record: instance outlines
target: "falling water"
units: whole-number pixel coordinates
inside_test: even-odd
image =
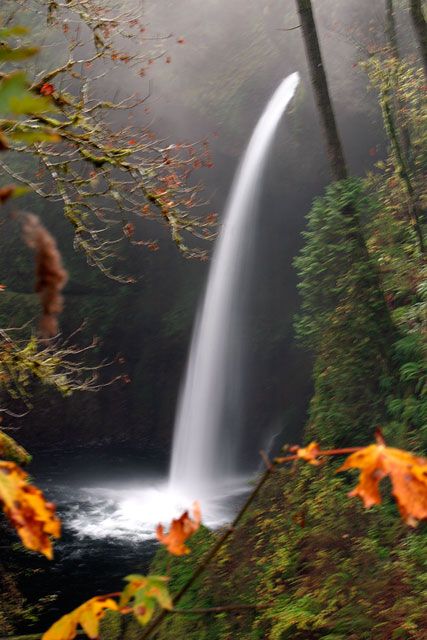
[[[242,292],[247,281],[249,260],[252,254],[255,217],[257,213],[262,178],[269,149],[282,114],[293,97],[299,81],[299,73],[293,73],[284,80],[273,94],[255,128],[235,176],[226,209],[223,226],[215,248],[203,302],[198,314],[193,334],[184,385],[179,403],[175,427],[169,485],[197,498],[212,494],[222,482],[232,477],[233,467],[233,452],[239,433],[241,362],[241,326]]]
[[[234,510],[234,497],[247,490],[247,478],[236,478],[233,445],[239,445],[240,381],[242,377],[241,346],[242,307],[245,287],[250,284],[250,265],[261,181],[267,155],[280,118],[293,96],[299,81],[298,73],[294,73],[283,81],[270,100],[255,129],[235,177],[225,215],[225,221],[215,249],[206,290],[194,331],[184,385],[176,422],[172,461],[169,481],[148,475],[142,482],[128,482],[80,487],[77,493],[74,486],[58,487],[57,501],[63,510],[62,517],[68,530],[72,530],[80,538],[137,541],[153,538],[156,525],[160,522],[167,524],[189,507],[194,499],[202,499],[203,523],[214,528],[229,520]]]

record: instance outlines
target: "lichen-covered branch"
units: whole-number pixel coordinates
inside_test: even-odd
[[[120,241],[157,248],[157,239],[144,237],[144,219],[156,220],[170,231],[172,239],[185,256],[204,259],[207,254],[189,238],[206,239],[213,237],[214,215],[203,218],[192,211],[203,203],[200,187],[192,176],[197,168],[212,166],[206,141],[195,144],[181,143],[174,144],[158,138],[152,128],[150,111],[146,103],[150,95],[150,84],[143,95],[133,94],[122,97],[112,94],[107,78],[123,66],[131,79],[136,78],[141,83],[156,59],[165,57],[163,35],[148,39],[141,17],[126,3],[118,11],[112,3],[101,3],[94,0],[74,0],[65,3],[33,0],[21,4],[25,11],[45,18],[49,23],[49,39],[32,62],[30,92],[49,99],[53,109],[21,114],[20,118],[3,117],[0,121],[0,130],[12,152],[1,159],[0,167],[17,181],[27,185],[38,195],[61,205],[65,216],[74,229],[75,247],[86,254],[88,261],[109,276],[125,281],[130,279],[115,270],[115,259]],[[42,52],[51,45],[59,52],[64,51],[63,60],[46,60]],[[9,3],[0,12],[6,16]],[[2,75],[8,79],[9,68]]]
[[[118,379],[114,378],[106,383],[100,380],[101,371],[106,366],[105,362],[91,366],[86,361],[88,353],[96,347],[96,340],[83,347],[78,347],[72,343],[74,336],[70,336],[67,340],[60,340],[59,337],[47,340],[38,338],[34,335],[28,338],[21,336],[25,327],[18,329],[0,329],[0,388],[3,392],[3,396],[24,405],[27,409],[31,407],[31,393],[35,382],[51,387],[65,397],[77,391],[90,391],[94,392]],[[0,411],[10,413],[9,406],[5,406]]]

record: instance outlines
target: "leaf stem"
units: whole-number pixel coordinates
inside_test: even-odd
[[[178,609],[173,609],[169,612],[172,614],[180,614],[184,615],[199,614],[214,614],[224,612],[240,611],[253,610],[260,610],[268,608],[271,604],[236,604],[232,605],[227,605],[214,607],[204,608]]]

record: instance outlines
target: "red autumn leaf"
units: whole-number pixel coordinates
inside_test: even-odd
[[[13,185],[7,185],[3,187],[0,188],[0,203],[4,204],[9,198],[13,196],[14,192],[15,192],[16,186],[12,184]]]
[[[55,89],[54,85],[50,83],[44,83],[40,88],[40,94],[45,95],[43,96],[48,96],[52,95]]]
[[[193,518],[190,518],[188,511],[184,512],[179,519],[173,519],[167,534],[164,532],[164,528],[162,524],[157,525],[156,533],[158,540],[165,545],[169,552],[174,555],[185,555],[190,553],[190,549],[183,543],[200,528],[201,518],[200,506],[198,502],[194,502],[193,507]]]
[[[123,228],[124,234],[129,238],[130,238],[134,235],[135,227],[133,223],[130,222],[123,226]]]
[[[215,225],[217,222],[218,218],[218,214],[216,213],[211,213],[207,215],[205,219],[206,224],[211,225]]]

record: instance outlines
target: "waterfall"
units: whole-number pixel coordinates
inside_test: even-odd
[[[213,490],[233,476],[234,452],[240,433],[241,395],[240,391],[242,342],[241,337],[241,311],[252,251],[261,184],[269,149],[281,117],[295,93],[299,80],[299,73],[294,73],[283,80],[270,99],[255,128],[236,173],[226,207],[223,226],[217,240],[210,268],[205,294],[195,323],[185,377],[178,406],[174,435],[170,473],[170,486],[196,498],[212,494]]]

